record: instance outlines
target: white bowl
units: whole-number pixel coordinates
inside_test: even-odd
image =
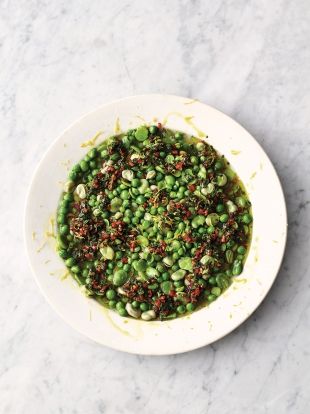
[[[83,334],[101,344],[123,351],[140,354],[159,355],[185,352],[211,343],[229,333],[244,321],[258,306],[266,295],[275,279],[281,263],[286,242],[287,226],[286,206],[279,179],[268,157],[252,136],[236,122],[219,111],[198,101],[180,97],[163,95],[144,95],[127,98],[107,104],[88,114],[69,127],[50,147],[37,168],[29,191],[25,216],[25,240],[32,269],[36,280],[47,301],[66,322]],[[160,122],[170,128],[203,137],[227,158],[245,185],[252,203],[254,222],[251,248],[242,274],[235,278],[230,288],[213,303],[190,315],[170,321],[159,321],[147,322],[121,317],[116,313],[102,307],[94,300],[84,296],[71,276],[63,278],[65,267],[55,250],[55,239],[49,234],[54,232],[51,220],[54,216],[62,189],[62,184],[66,179],[70,167],[81,159],[90,148],[80,145],[102,131],[95,144],[119,130],[125,131],[144,123],[150,124]]]

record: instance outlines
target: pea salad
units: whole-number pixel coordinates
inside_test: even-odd
[[[172,319],[192,312],[216,300],[232,283],[233,277],[241,274],[250,244],[252,223],[251,204],[242,183],[225,158],[206,142],[180,132],[170,130],[160,124],[147,127],[143,125],[112,137],[90,150],[84,158],[71,169],[57,211],[57,251],[72,275],[86,295],[91,296],[101,304],[116,311],[120,316],[138,318],[144,321]]]

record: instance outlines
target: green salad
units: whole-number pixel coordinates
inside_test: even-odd
[[[160,125],[141,126],[110,138],[91,150],[70,172],[58,207],[57,216],[58,229],[57,242],[59,254],[86,295],[91,296],[101,304],[115,310],[119,315],[139,318],[145,321],[172,319],[193,311],[216,300],[231,284],[233,277],[241,274],[250,244],[252,223],[251,204],[240,180],[225,158],[206,142],[180,132],[170,130]]]

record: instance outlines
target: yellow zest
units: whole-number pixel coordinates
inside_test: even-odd
[[[80,144],[82,145],[79,146],[83,147],[94,146],[96,142],[99,137],[103,132],[104,131],[99,131],[94,137],[89,140],[86,141]]]
[[[66,279],[70,274],[71,273],[67,270],[60,276],[60,280],[62,281]]]
[[[121,131],[121,129],[119,117],[118,116],[115,122],[114,128],[114,132],[115,134],[119,134]]]
[[[147,123],[145,119],[139,115],[137,115],[134,117],[140,119],[143,123]]]
[[[41,246],[37,249],[37,253],[40,253],[45,246],[46,245],[46,241],[44,241]]]
[[[166,124],[168,120],[168,118],[172,116],[173,115],[182,118],[189,126],[195,130],[197,134],[200,138],[205,137],[206,137],[207,133],[206,135],[204,132],[197,128],[197,126],[193,123],[192,118],[193,120],[194,116],[185,116],[178,112],[171,112],[164,118],[163,123],[164,124]]]
[[[184,105],[189,105],[199,102],[199,100],[197,99],[192,99],[186,102],[184,102]]]

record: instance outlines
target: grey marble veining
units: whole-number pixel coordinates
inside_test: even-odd
[[[310,257],[309,253],[310,213],[310,7],[308,0],[238,1],[132,0],[81,1],[1,0],[0,5],[0,174],[1,178],[0,365],[0,412],[5,414],[44,413],[142,413],[241,414],[288,413],[305,414],[310,412]],[[275,284],[265,301],[250,319],[230,335],[212,345],[187,354],[165,357],[143,357],[123,354],[89,342],[64,324],[45,302],[33,281],[23,248],[22,221],[25,196],[35,166],[53,139],[77,117],[111,99],[145,92],[164,92],[197,98],[226,112],[246,127],[265,148],[276,167],[284,187],[289,215],[289,236],[284,262]]]

